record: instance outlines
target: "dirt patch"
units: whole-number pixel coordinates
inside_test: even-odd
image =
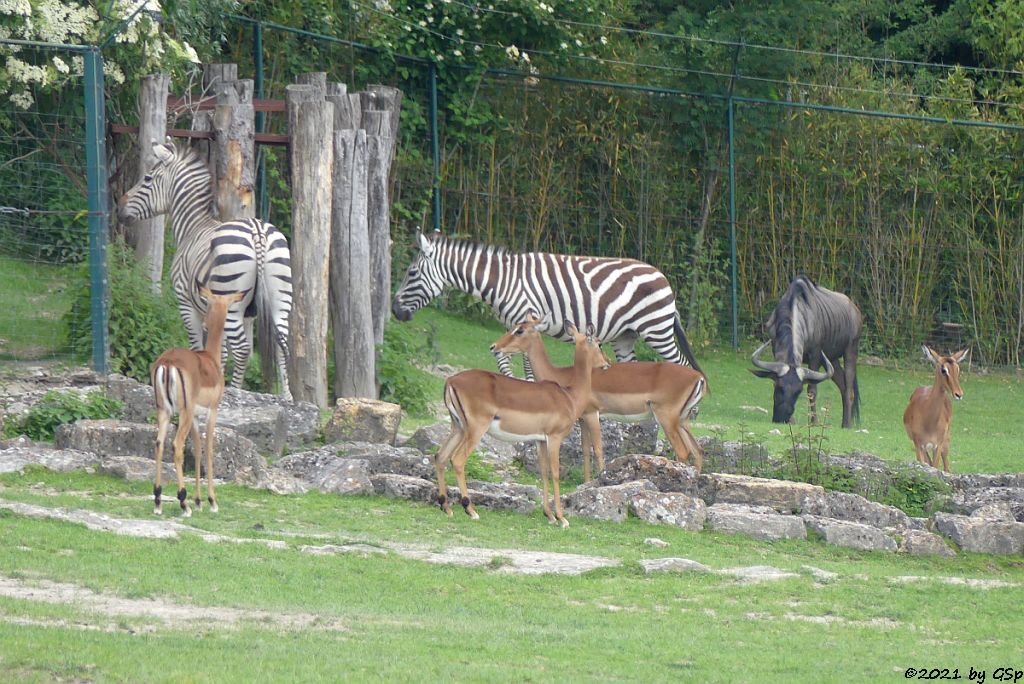
[[[115,620],[115,624],[99,625],[72,620],[38,620],[0,613],[0,621],[18,624],[50,624],[67,628],[98,629],[105,631],[151,631],[157,628],[153,622],[166,629],[194,629],[198,626],[217,628],[236,628],[252,623],[288,630],[319,629],[334,631],[348,631],[347,627],[337,620],[310,613],[283,613],[222,607],[201,606],[168,599],[130,599],[107,593],[100,593],[72,584],[47,581],[28,581],[0,576],[0,596],[15,599],[61,605],[72,605],[78,610],[95,614]],[[140,626],[117,625],[116,621],[125,619],[150,621]]]

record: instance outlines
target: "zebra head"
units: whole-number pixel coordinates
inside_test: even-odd
[[[134,186],[123,195],[118,202],[118,214],[122,221],[131,222],[149,218],[169,211],[171,202],[171,188],[174,174],[173,167],[179,155],[172,140],[168,138],[166,143],[153,143],[153,154],[156,161],[150,171]]]
[[[392,312],[398,321],[409,321],[414,313],[440,294],[447,283],[441,272],[438,263],[437,244],[421,233],[417,233],[419,252],[410,265],[403,281],[395,295],[392,305]]]

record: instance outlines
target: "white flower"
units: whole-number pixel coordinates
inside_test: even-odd
[[[568,49],[569,46],[568,45],[565,41],[563,41],[560,43],[560,47],[563,51],[564,50]]]
[[[517,61],[520,54],[518,49],[515,45],[511,45],[505,48],[506,55],[512,60]]]
[[[521,60],[526,63],[530,63],[530,59],[528,53],[524,51],[524,52],[521,53]]]
[[[20,91],[21,92],[14,93],[10,95],[10,101],[22,110],[26,110],[30,108],[34,102],[33,98],[28,92]]]
[[[0,0],[0,15],[4,15],[23,16],[28,17],[32,15],[32,7],[29,0]]]
[[[453,55],[457,57],[462,57],[463,55],[462,51],[457,49],[453,51]]]
[[[606,36],[601,36],[600,39],[600,41],[602,45],[606,45],[608,44],[608,40]]]
[[[70,68],[68,64],[62,59],[58,56],[54,56],[52,59],[54,66],[58,72],[62,74],[66,74],[70,73]]]

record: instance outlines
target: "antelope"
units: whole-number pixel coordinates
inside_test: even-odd
[[[206,466],[208,497],[211,512],[218,512],[213,477],[213,454],[214,432],[218,406],[224,393],[224,380],[221,362],[221,350],[225,321],[229,307],[246,296],[246,291],[225,295],[216,295],[207,287],[201,287],[201,294],[208,302],[204,324],[207,334],[205,349],[200,351],[177,348],[168,349],[151,365],[150,373],[157,409],[158,432],[156,447],[156,474],[153,491],[155,504],[154,515],[162,515],[161,492],[162,460],[166,433],[173,414],[179,414],[179,425],[173,441],[175,465],[178,483],[177,497],[180,503],[183,518],[191,516],[183,474],[183,449],[187,435],[191,433],[195,459],[196,481],[195,504],[199,510],[202,506],[200,483],[202,448],[194,419],[197,406],[208,408],[206,432]]]
[[[959,401],[963,394],[959,381],[960,365],[970,352],[968,347],[949,356],[943,356],[926,346],[921,346],[925,356],[935,367],[935,379],[932,386],[919,387],[913,391],[903,417],[906,432],[914,444],[918,462],[937,468],[941,457],[944,472],[950,472],[948,457],[952,411],[952,403],[946,391]]]
[[[706,393],[707,381],[703,373],[691,367],[669,363],[641,362],[627,362],[593,368],[590,400],[580,418],[585,481],[590,479],[590,464],[592,447],[597,473],[605,469],[599,415],[623,422],[633,422],[655,417],[664,430],[674,449],[677,460],[689,461],[691,455],[699,473],[703,463],[703,453],[688,427],[691,412]],[[533,316],[512,329],[492,346],[492,352],[510,353],[519,352],[526,354],[537,379],[566,383],[574,369],[556,367],[550,361],[540,334],[536,329],[539,319]]]
[[[575,360],[571,375],[565,386],[552,381],[530,382],[479,369],[460,372],[447,379],[444,390],[444,403],[451,417],[452,431],[434,458],[437,475],[439,505],[448,516],[452,515],[445,479],[447,461],[452,461],[461,495],[460,503],[471,519],[480,519],[468,495],[465,472],[466,461],[485,433],[506,441],[537,441],[543,488],[543,511],[549,522],[569,526],[563,514],[559,488],[559,453],[561,444],[590,401],[592,365],[604,355],[593,336],[593,328],[589,327],[586,335],[580,334],[572,323],[567,323],[567,329],[575,341]],[[554,513],[549,505],[549,474],[553,479]]]

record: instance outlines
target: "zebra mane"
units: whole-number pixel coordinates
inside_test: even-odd
[[[497,257],[503,257],[509,255],[521,254],[522,252],[513,251],[503,246],[448,236],[442,233],[433,233],[428,236],[431,241],[451,247],[467,251],[481,251]]]

